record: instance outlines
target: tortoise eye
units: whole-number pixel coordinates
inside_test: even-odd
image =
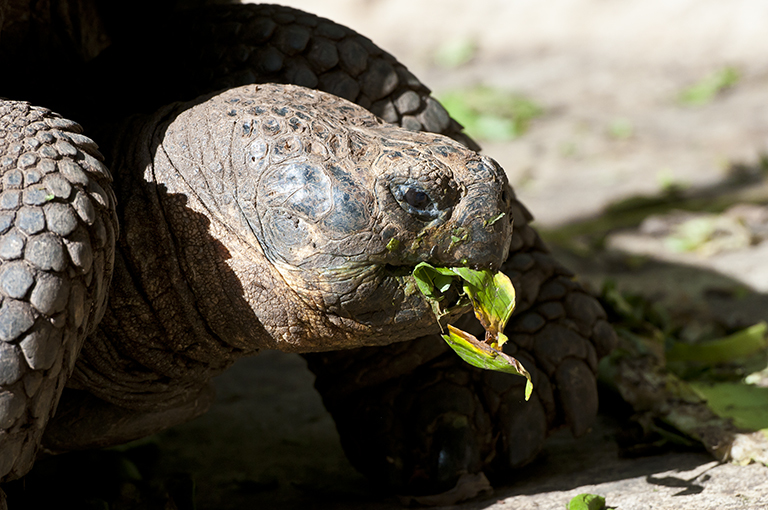
[[[405,202],[414,208],[422,210],[426,208],[431,202],[429,196],[423,191],[412,188],[408,188],[405,192],[403,198]]]
[[[414,185],[410,184],[397,184],[390,187],[395,198],[403,209],[408,213],[415,216],[422,221],[431,221],[440,216],[440,211],[437,205],[427,192]]]

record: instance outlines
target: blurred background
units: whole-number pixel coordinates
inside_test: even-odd
[[[607,204],[632,195],[658,193],[672,186],[708,186],[723,180],[734,163],[757,164],[763,151],[768,150],[768,106],[763,99],[768,77],[767,38],[768,4],[755,0],[552,0],[544,3],[533,0],[332,0],[328,1],[290,0],[283,3],[321,15],[357,30],[397,57],[441,98],[451,98],[458,92],[469,95],[484,87],[497,96],[489,116],[511,112],[521,117],[516,130],[490,117],[469,123],[466,115],[458,115],[488,153],[505,167],[519,196],[543,226],[558,225],[600,212]],[[454,115],[460,112],[452,100],[448,106]]]

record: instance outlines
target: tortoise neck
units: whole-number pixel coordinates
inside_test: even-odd
[[[194,193],[169,193],[169,185],[157,177],[156,160],[162,160],[162,147],[150,125],[140,129],[135,124],[122,131],[139,135],[125,141],[114,153],[128,155],[125,160],[112,162],[118,200],[118,214],[121,230],[117,244],[114,274],[110,290],[107,310],[97,333],[86,344],[78,370],[81,380],[108,376],[120,378],[121,387],[116,390],[114,384],[87,384],[89,390],[109,401],[130,407],[172,405],[230,366],[237,358],[257,352],[266,334],[258,323],[254,324],[246,303],[237,299],[239,280],[226,268],[227,248],[211,235],[211,220],[189,206]],[[130,388],[136,386],[135,402]]]

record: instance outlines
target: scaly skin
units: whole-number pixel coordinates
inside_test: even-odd
[[[111,177],[92,141],[80,134],[79,126],[45,110],[17,102],[0,102],[0,167],[2,171],[2,192],[0,196],[0,262],[0,293],[2,297],[0,308],[0,477],[21,475],[31,468],[43,430],[54,411],[64,386],[72,371],[85,337],[92,331],[103,315],[114,254],[114,242],[117,232],[114,197],[109,186]]]
[[[350,458],[360,470],[400,490],[430,492],[449,487],[462,472],[499,473],[532,460],[549,431],[566,422],[577,435],[586,431],[596,410],[595,374],[597,359],[611,349],[613,334],[595,300],[585,295],[550,255],[530,225],[531,215],[510,195],[515,229],[504,268],[518,291],[518,309],[507,327],[511,350],[533,374],[536,393],[528,404],[521,401],[523,378],[480,371],[464,364],[433,336],[411,342],[307,356],[321,392],[337,423]],[[131,171],[118,170],[124,229],[110,301],[112,309],[85,349],[65,409],[46,433],[49,447],[58,450],[111,443],[151,432],[203,412],[208,404],[204,383],[238,356],[251,353],[275,338],[272,330],[258,342],[245,342],[226,328],[240,328],[244,322],[257,337],[262,331],[247,318],[278,309],[239,304],[224,288],[228,280],[221,279],[216,293],[199,293],[202,275],[221,274],[221,264],[198,265],[200,256],[185,256],[179,248],[194,246],[214,252],[220,248],[198,243],[202,234],[225,235],[227,221],[219,222],[216,201],[208,202],[191,183],[193,194],[173,193],[181,203],[158,199],[160,188],[137,194],[131,187]],[[298,11],[274,6],[245,6],[215,9],[178,17],[178,28],[167,22],[140,30],[134,43],[112,51],[74,91],[84,91],[82,102],[73,97],[70,113],[96,128],[100,141],[115,137],[114,118],[141,111],[150,112],[173,100],[189,100],[209,91],[250,82],[283,82],[315,87],[354,101],[386,120],[411,129],[443,133],[471,147],[476,147],[422,85],[395,59],[349,29]],[[259,263],[260,271],[248,275],[234,267],[236,289],[247,275],[270,289],[278,277],[272,261]],[[344,347],[404,341],[428,332],[415,327],[407,333],[352,339]],[[157,220],[159,207],[172,214],[156,245],[143,229]],[[111,159],[119,160],[128,145],[142,142],[134,126],[117,128],[118,136],[135,136],[139,142],[117,141]],[[143,400],[132,393],[171,381],[177,392],[148,391],[164,398]],[[31,462],[13,453],[11,477],[21,475]],[[281,346],[293,350],[319,350],[307,337]],[[235,303],[234,310],[252,313],[233,318],[220,315],[221,303]],[[172,289],[172,305],[159,305],[151,296],[163,297],[163,288]],[[231,254],[249,248],[240,240],[222,243]],[[172,332],[166,345],[150,340],[167,331]],[[132,347],[114,348],[116,337],[124,337]],[[19,440],[12,439],[5,451],[15,452]],[[125,212],[131,210],[134,225],[127,224]],[[91,434],[73,434],[80,426]],[[175,186],[182,182],[177,178],[166,181]],[[325,348],[343,346],[326,341]],[[193,321],[178,325],[179,318]]]

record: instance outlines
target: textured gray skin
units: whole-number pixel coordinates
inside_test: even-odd
[[[14,477],[26,472],[34,460],[42,433],[55,408],[60,394],[73,369],[83,341],[101,319],[105,309],[108,284],[112,270],[117,223],[114,195],[110,187],[111,178],[94,143],[82,135],[78,125],[57,116],[44,109],[17,102],[2,102],[0,108],[0,168],[3,176],[0,197],[0,256],[2,263],[0,270],[0,389],[0,473]]]
[[[430,154],[462,176],[461,166],[484,169],[497,183],[466,204],[486,208],[459,220],[476,235],[467,253],[448,249],[452,224],[433,234],[439,251],[410,249],[417,234],[390,187],[381,194],[374,184],[378,215],[370,215],[365,250],[356,242],[328,244],[330,254],[345,249],[347,261],[358,257],[357,280],[322,282],[316,268],[335,263],[331,257],[297,271],[297,255],[275,242],[284,237],[261,227],[263,219],[279,209],[277,202],[248,209],[248,195],[255,188],[292,196],[266,166],[254,173],[253,187],[243,186],[233,162],[256,147],[238,145],[244,110],[213,109],[223,122],[210,124],[185,106],[172,106],[115,128],[115,117],[154,109],[173,100],[190,100],[208,91],[250,82],[290,82],[325,90],[354,101],[389,121],[411,129],[440,132],[471,146],[429,91],[394,59],[354,32],[313,16],[274,6],[250,6],[181,16],[178,29],[146,30],[142,34],[167,34],[166,40],[143,39],[100,65],[76,88],[89,100],[62,104],[96,127],[115,174],[121,228],[107,313],[82,349],[57,414],[46,430],[44,446],[53,451],[108,445],[145,435],[202,413],[210,400],[206,382],[237,358],[267,347],[301,352],[379,345],[307,356],[326,403],[337,422],[347,454],[361,471],[400,490],[432,491],[450,486],[462,472],[499,473],[532,460],[549,431],[567,423],[576,435],[586,431],[596,411],[595,363],[610,349],[614,337],[602,310],[549,254],[532,228],[528,212],[515,200],[496,164],[457,149],[461,157]],[[22,358],[21,333],[3,343],[2,376],[44,379],[45,399],[27,396],[23,378],[2,386],[0,476],[18,477],[31,467],[42,427],[55,405],[83,339],[98,321],[106,292],[86,293],[109,280],[110,245],[99,244],[102,234],[117,232],[110,204],[106,170],[92,171],[93,142],[70,133],[71,150],[60,158],[73,158],[81,170],[56,168],[74,190],[50,200],[58,209],[50,212],[38,235],[53,239],[42,252],[47,258],[88,223],[79,215],[73,232],[66,212],[84,207],[77,191],[86,192],[104,229],[90,228],[94,276],[100,259],[102,278],[83,276],[89,317],[62,344],[46,339],[35,344],[47,359],[62,359],[66,370],[37,368]],[[533,374],[536,391],[530,403],[521,402],[523,378],[481,371],[465,365],[434,335],[431,313],[414,295],[366,288],[372,263],[411,266],[420,259],[448,266],[463,260],[481,266],[502,265],[518,290],[518,308],[507,329],[509,348]],[[58,266],[12,265],[20,242],[8,236],[0,276],[0,287],[5,303],[29,302],[45,276],[67,276],[74,290],[83,255],[64,256]],[[381,143],[359,151],[342,136],[310,145],[337,156],[348,157],[332,147],[349,147],[361,161],[383,152]],[[507,221],[499,223],[498,237],[483,238],[479,220],[507,210],[516,227],[507,246]],[[16,214],[9,232],[41,227],[40,214],[4,198]],[[348,105],[346,119],[329,122],[334,133],[343,133],[345,122],[372,123]],[[294,219],[301,204],[317,207],[319,187],[293,206]],[[402,140],[435,143],[433,136],[389,132]],[[401,251],[385,249],[394,234],[402,236]],[[397,213],[401,216],[389,230],[381,215]],[[23,125],[8,134],[28,144]],[[2,198],[12,190],[4,171]],[[278,105],[300,103],[289,93]],[[19,152],[10,166],[27,165]],[[398,172],[414,166],[400,157]],[[368,200],[370,195],[358,194],[352,203]],[[432,175],[422,168],[416,176]]]

